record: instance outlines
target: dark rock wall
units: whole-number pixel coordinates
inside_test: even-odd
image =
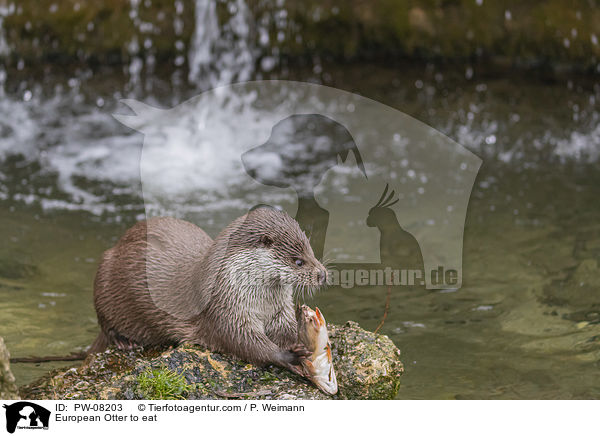
[[[268,30],[269,36],[268,50],[289,58],[320,56],[351,61],[366,58],[375,60],[406,59],[460,61],[470,59],[525,65],[568,65],[578,69],[596,70],[600,61],[600,3],[595,0],[290,0],[283,2],[275,0],[245,0],[253,16],[252,22]],[[9,61],[68,63],[77,62],[105,64],[127,63],[133,55],[146,56],[151,55],[159,62],[173,63],[178,56],[187,53],[195,25],[193,0],[95,0],[0,0],[4,17],[4,33],[11,51]],[[227,0],[216,0],[220,18],[225,21],[229,12]]]

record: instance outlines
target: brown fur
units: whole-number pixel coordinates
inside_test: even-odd
[[[289,349],[296,347],[297,329],[291,290],[300,288],[312,291],[323,283],[326,276],[325,269],[315,257],[306,236],[295,221],[286,214],[269,208],[259,208],[235,220],[214,241],[202,230],[193,224],[173,218],[154,218],[131,227],[114,247],[105,252],[97,273],[94,285],[94,303],[102,330],[89,352],[100,352],[111,344],[121,348],[178,344],[184,342],[198,343],[216,351],[226,352],[256,364],[273,363],[288,367],[300,357]],[[296,259],[303,259],[303,266],[296,265]]]

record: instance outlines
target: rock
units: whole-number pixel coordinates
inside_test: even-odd
[[[29,399],[218,399],[226,398],[265,399],[393,399],[397,394],[403,369],[399,350],[388,337],[363,330],[355,322],[349,322],[343,326],[329,326],[332,351],[339,389],[338,395],[331,397],[324,394],[306,380],[286,370],[272,366],[261,368],[203,348],[185,344],[162,352],[137,350],[128,352],[111,350],[88,357],[81,367],[54,371],[47,376],[21,389],[22,397]]]
[[[409,25],[419,31],[427,34],[431,36],[435,34],[435,30],[432,23],[427,14],[423,9],[418,7],[415,7],[409,10],[408,17]]]
[[[394,399],[400,386],[400,377],[404,371],[402,362],[400,360],[400,351],[387,336],[375,334],[361,329],[357,323],[348,321],[344,327],[328,326],[332,348],[332,352],[339,388],[338,398],[347,399]]]
[[[580,286],[586,285],[590,285],[597,289],[600,284],[600,278],[598,274],[598,261],[592,258],[588,258],[581,261],[581,262],[577,267],[573,275],[572,280]]]
[[[6,259],[0,259],[0,276],[6,279],[18,279],[29,278],[35,276],[38,272],[37,267],[27,262],[20,261],[16,259],[12,258]]]
[[[597,291],[600,286],[600,278],[598,261],[594,258],[588,258],[582,260],[566,280],[554,281],[544,287],[544,293],[542,302],[552,307],[558,307],[562,309],[562,317],[577,323],[581,323],[600,324],[600,302],[598,302]]]
[[[10,370],[10,355],[2,337],[0,337],[0,400],[20,400],[19,395],[14,376]]]

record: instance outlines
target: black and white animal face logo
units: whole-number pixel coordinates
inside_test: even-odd
[[[48,429],[51,412],[43,407],[31,402],[21,401],[8,405],[4,405],[6,418],[6,429],[8,433],[14,433],[16,429]]]
[[[397,110],[364,97],[326,86],[286,81],[260,81],[234,84],[206,92],[170,109],[160,109],[132,100],[122,101],[136,113],[132,115],[115,114],[115,119],[144,134],[140,166],[142,188],[147,216],[174,215],[191,221],[215,235],[226,225],[259,203],[279,207],[296,219],[310,237],[314,253],[344,265],[359,264],[393,266],[395,257],[406,259],[416,252],[426,288],[460,288],[462,279],[462,250],[464,223],[471,190],[482,160],[440,132]],[[435,283],[430,278],[440,269],[457,273],[452,283]],[[394,252],[396,242],[409,246],[404,254]]]

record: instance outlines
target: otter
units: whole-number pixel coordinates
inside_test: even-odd
[[[259,207],[236,219],[213,240],[198,226],[176,218],[160,217],[138,222],[125,233],[115,246],[104,253],[94,281],[94,303],[101,331],[88,353],[101,352],[109,346],[125,349],[137,346],[163,346],[191,342],[215,351],[227,353],[257,365],[275,364],[299,373],[299,362],[311,353],[298,342],[294,298],[299,292],[311,294],[326,282],[327,270],[316,258],[307,237],[296,221],[284,212],[268,207]]]

